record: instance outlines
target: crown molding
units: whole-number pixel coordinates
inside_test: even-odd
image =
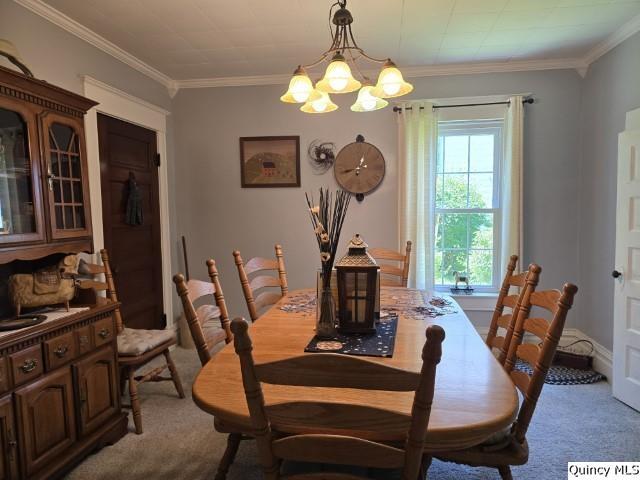
[[[636,33],[640,32],[640,15],[637,15],[630,20],[600,43],[587,52],[587,53],[582,60],[584,64],[588,66],[605,54]]]
[[[275,74],[271,75],[243,76],[217,77],[179,80],[174,80],[178,89],[204,88],[217,87],[234,87],[247,86],[276,85],[286,83],[290,80],[291,74]]]
[[[289,74],[219,77],[175,80],[119,47],[105,38],[40,0],[14,0],[15,2],[108,54],[166,87],[172,99],[179,89],[276,85],[286,84],[290,78]],[[638,15],[589,51],[583,58],[528,60],[519,60],[503,62],[486,62],[402,67],[403,74],[409,78],[437,76],[479,74],[559,69],[575,69],[582,77],[586,75],[589,65],[631,36],[640,31],[640,15]],[[377,72],[364,72],[374,76]]]
[[[481,62],[475,63],[403,67],[402,68],[403,75],[408,78],[436,76],[493,73],[559,69],[574,69],[578,70],[587,67],[580,59],[553,59],[549,60],[515,61],[496,63]],[[286,84],[290,80],[291,74],[276,74],[272,75],[219,77],[197,79],[175,80],[177,89],[251,86],[278,85]],[[366,70],[365,74],[376,77],[377,72]]]
[[[13,0],[18,4],[65,30],[115,58],[166,87],[171,95],[172,89],[175,95],[176,90],[175,81],[166,75],[116,45],[103,37],[54,8],[40,0]]]
[[[484,62],[452,64],[411,67],[402,67],[403,76],[415,78],[419,77],[494,73],[512,72],[542,70],[567,69],[578,69],[584,67],[582,60],[574,58],[567,58],[563,59],[520,60],[502,62]]]

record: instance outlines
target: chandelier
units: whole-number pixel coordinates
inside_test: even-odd
[[[358,91],[357,99],[351,107],[352,111],[359,112],[376,111],[389,105],[385,99],[404,95],[413,91],[413,86],[404,80],[401,72],[390,59],[377,59],[368,55],[359,47],[354,38],[351,27],[354,18],[346,7],[347,0],[339,0],[331,6],[329,14],[334,26],[329,25],[332,37],[332,44],[315,63],[298,66],[292,75],[287,92],[279,98],[284,103],[302,103],[300,110],[306,113],[327,113],[339,108],[332,101],[329,94],[342,94]],[[375,85],[371,81],[360,69],[357,60],[361,59],[383,65]],[[306,70],[323,63],[330,60],[322,79],[313,84]],[[354,77],[352,71],[356,72],[361,81]],[[333,13],[335,6],[340,7]]]

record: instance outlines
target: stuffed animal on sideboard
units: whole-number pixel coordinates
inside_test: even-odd
[[[21,314],[22,308],[29,308],[40,307],[58,304],[64,304],[69,312],[69,301],[75,296],[75,277],[77,273],[77,255],[67,255],[56,265],[44,268],[31,273],[20,273],[10,276],[8,284],[9,296],[17,316]]]

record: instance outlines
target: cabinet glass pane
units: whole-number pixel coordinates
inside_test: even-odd
[[[84,229],[85,223],[82,184],[82,175],[79,151],[79,143],[77,135],[73,128],[63,124],[53,123],[49,130],[51,150],[50,155],[52,173],[54,177],[51,186],[53,190],[57,228],[63,230]]]
[[[10,235],[36,233],[36,223],[31,172],[31,162],[29,156],[27,124],[18,113],[4,108],[0,108],[0,235]]]

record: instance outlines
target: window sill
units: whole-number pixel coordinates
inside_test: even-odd
[[[498,294],[499,293],[491,292],[475,292],[472,294],[452,294],[447,290],[440,290],[439,293],[445,293],[453,298],[460,306],[465,311],[494,311]]]

